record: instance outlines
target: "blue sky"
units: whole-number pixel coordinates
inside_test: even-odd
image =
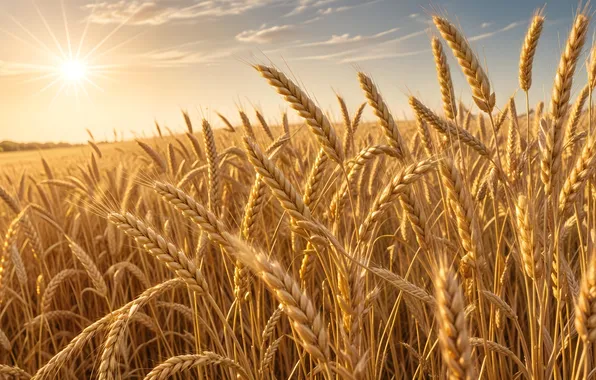
[[[373,77],[397,118],[410,117],[406,96],[413,93],[433,108],[440,109],[440,96],[428,37],[437,32],[429,22],[430,15],[438,11],[460,25],[486,67],[500,106],[517,88],[517,68],[520,48],[531,16],[545,2],[528,0],[485,1],[361,0],[67,0],[23,1],[0,0],[0,101],[0,139],[23,140],[84,141],[87,127],[99,138],[111,136],[114,127],[129,137],[152,133],[154,118],[175,130],[182,130],[184,124],[179,109],[188,109],[194,119],[205,116],[217,125],[216,110],[236,121],[238,106],[253,114],[253,107],[260,107],[271,122],[278,120],[286,106],[281,99],[249,65],[255,63],[273,63],[296,80],[335,118],[339,113],[334,94],[342,94],[352,111],[364,100],[355,74],[362,69]],[[545,6],[546,23],[535,60],[531,103],[548,99],[561,49],[578,5],[565,1],[553,1]],[[472,103],[466,82],[450,51],[449,58],[456,93],[467,105]],[[586,81],[582,63],[576,83]]]

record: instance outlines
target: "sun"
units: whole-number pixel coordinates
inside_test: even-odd
[[[43,61],[33,62],[7,62],[0,52],[0,73],[4,64],[8,64],[12,67],[18,68],[13,75],[23,77],[23,83],[42,82],[41,88],[31,95],[37,96],[51,89],[56,90],[50,105],[62,94],[75,95],[78,104],[80,94],[91,100],[87,88],[92,87],[102,92],[105,90],[97,83],[102,80],[113,80],[112,76],[125,71],[130,64],[113,62],[108,64],[106,60],[113,60],[118,57],[110,54],[117,49],[121,48],[139,37],[141,33],[108,46],[108,42],[112,40],[117,33],[129,20],[124,20],[105,35],[100,35],[100,40],[91,45],[87,45],[86,38],[91,27],[92,15],[96,8],[91,9],[91,15],[87,19],[76,43],[72,38],[63,0],[61,4],[66,41],[61,41],[54,31],[38,6],[33,3],[47,34],[38,36],[13,16],[8,15],[22,32],[22,36],[0,28],[0,35],[5,34],[23,43],[36,51],[43,53]],[[54,43],[45,43],[48,39]]]
[[[88,69],[87,65],[83,62],[76,60],[68,60],[63,62],[60,68],[61,76],[65,81],[70,82],[79,82],[85,79]]]

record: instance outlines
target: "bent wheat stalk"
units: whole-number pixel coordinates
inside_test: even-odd
[[[336,135],[335,131],[328,119],[309,97],[296,85],[282,73],[274,68],[261,65],[256,65],[255,69],[260,72],[263,77],[268,80],[269,84],[276,89],[279,94],[283,96],[288,103],[303,117],[329,158],[336,162],[341,166],[343,161],[344,157],[341,141]]]
[[[447,41],[458,61],[472,90],[473,98],[479,109],[490,114],[495,106],[495,94],[491,92],[490,83],[476,56],[472,50],[463,34],[451,23],[445,18],[438,16],[433,16],[433,21],[443,37]]]

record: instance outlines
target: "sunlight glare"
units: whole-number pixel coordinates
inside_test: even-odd
[[[68,81],[72,82],[76,82],[80,81],[85,78],[86,72],[86,67],[84,63],[79,61],[74,60],[70,60],[64,62],[61,67],[61,73],[63,78]]]

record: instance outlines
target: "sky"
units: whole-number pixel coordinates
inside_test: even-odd
[[[185,129],[181,110],[187,110],[197,124],[203,116],[215,126],[221,125],[215,112],[220,112],[236,123],[239,107],[254,117],[254,108],[261,109],[270,123],[279,122],[287,106],[282,99],[250,65],[273,64],[302,86],[333,119],[340,119],[335,94],[343,95],[352,113],[364,99],[356,74],[361,70],[372,76],[397,120],[412,117],[406,100],[412,93],[433,109],[442,108],[429,39],[438,32],[428,20],[437,12],[447,16],[462,29],[485,67],[497,96],[497,105],[503,105],[518,88],[517,76],[519,53],[530,18],[537,8],[545,7],[546,22],[535,59],[531,103],[548,99],[562,48],[578,5],[564,0],[541,1],[529,0],[449,0],[217,0],[0,0],[0,140],[85,142],[88,128],[98,140],[112,139],[114,129],[126,139],[154,134],[154,120],[176,132]],[[468,105],[472,104],[468,85],[452,54],[447,51],[456,93]],[[585,53],[575,82],[585,82]],[[368,109],[364,119],[372,120],[374,116]],[[288,110],[293,121],[298,119],[293,110]]]

